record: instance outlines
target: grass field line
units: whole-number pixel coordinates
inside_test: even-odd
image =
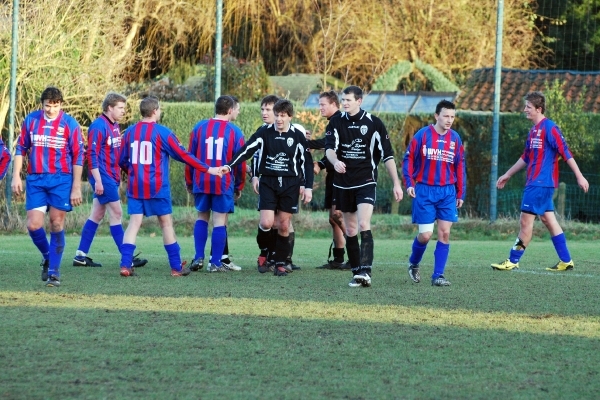
[[[567,277],[590,278],[596,278],[600,277],[599,275],[585,274],[580,274],[569,271],[559,272],[545,271],[527,270],[523,270],[519,268],[518,270],[509,271],[509,272],[522,273],[540,275],[554,276],[561,277]],[[498,272],[503,272],[502,270]]]
[[[517,332],[550,335],[562,335],[600,339],[600,317],[570,317],[551,314],[541,315],[514,314],[502,312],[477,312],[461,309],[454,310],[390,305],[375,305],[363,306],[351,303],[336,303],[309,301],[283,300],[268,300],[247,298],[161,297],[111,295],[87,295],[57,292],[59,293],[4,291],[0,293],[0,307],[26,307],[76,309],[98,309],[116,311],[165,312],[198,313],[213,315],[286,318],[349,322],[386,323],[408,325],[419,325],[487,330],[503,330],[509,332]]]

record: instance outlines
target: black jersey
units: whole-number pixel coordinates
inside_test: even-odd
[[[312,140],[308,140],[308,146],[310,149],[321,150],[325,149],[326,143],[326,137],[322,137],[324,138]],[[321,170],[325,168],[328,173],[333,173],[334,171],[333,165],[329,161],[326,156],[322,156],[324,157],[318,161],[319,167]],[[336,117],[341,115],[341,111],[337,110],[331,117],[327,118],[328,122],[331,118]]]
[[[386,128],[380,119],[361,109],[356,115],[352,116],[345,112],[339,116],[331,118],[327,127],[326,138],[326,150],[331,149],[335,151],[338,159],[346,164],[346,170],[345,174],[334,173],[334,186],[347,189],[376,184],[377,180],[377,166],[380,161],[384,162],[393,158],[394,154]]]
[[[230,168],[251,157],[258,151],[258,157],[255,161],[255,170],[256,176],[291,177],[299,177],[304,181],[303,183],[306,188],[312,189],[314,175],[311,156],[307,146],[307,142],[304,131],[292,123],[287,132],[281,133],[277,131],[274,124],[262,126],[251,136],[243,147],[233,157],[229,164]]]

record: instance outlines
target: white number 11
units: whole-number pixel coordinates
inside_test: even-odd
[[[210,137],[205,140],[206,146],[207,159],[210,160],[214,159],[213,149],[213,145],[216,144],[216,160],[221,160],[222,158],[222,154],[223,148],[224,138],[219,138],[215,141],[213,137]]]

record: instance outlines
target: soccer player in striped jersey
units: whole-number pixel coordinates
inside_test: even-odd
[[[434,116],[437,123],[420,129],[410,142],[405,154],[403,164],[403,173],[408,195],[414,199],[412,205],[412,222],[418,225],[419,232],[413,242],[408,271],[411,279],[416,283],[420,282],[419,264],[433,233],[434,223],[437,220],[437,233],[438,239],[434,253],[434,268],[431,280],[433,286],[449,286],[450,282],[443,276],[450,249],[449,241],[451,225],[458,220],[458,209],[463,205],[466,189],[466,175],[463,144],[457,132],[451,129],[455,116],[455,106],[451,101],[443,100],[437,104]]]
[[[257,243],[261,252],[268,248],[270,243],[273,239],[271,231],[275,220],[275,212],[277,211],[279,222],[274,259],[275,263],[274,274],[278,276],[285,276],[290,271],[286,269],[286,259],[290,252],[289,230],[292,214],[298,211],[298,198],[301,197],[305,204],[311,201],[313,179],[312,158],[307,150],[307,142],[304,131],[290,123],[294,113],[292,102],[285,100],[280,100],[272,107],[275,115],[275,123],[261,128],[250,137],[248,141],[220,171],[226,174],[239,164],[253,156],[259,150],[261,155],[257,161],[257,172],[260,177],[260,185],[258,185],[260,218],[257,236]],[[261,269],[265,261],[263,257],[261,266],[259,257],[259,272],[267,272]]]
[[[208,236],[208,222],[212,212],[213,227],[211,239],[211,259],[206,271],[217,272],[242,269],[231,262],[222,262],[227,236],[226,226],[228,214],[234,212],[234,198],[239,198],[245,183],[246,163],[242,162],[235,167],[232,174],[227,174],[223,176],[213,176],[193,169],[188,165],[185,169],[185,178],[188,191],[194,195],[195,205],[198,212],[198,218],[194,227],[195,256],[189,268],[193,271],[197,271],[202,268],[205,255],[204,251]],[[215,117],[198,122],[191,132],[188,151],[210,167],[221,167],[239,151],[245,143],[244,136],[241,130],[231,122],[239,113],[239,103],[232,96],[220,96],[215,103]]]
[[[555,265],[546,269],[550,271],[560,271],[573,270],[574,264],[567,246],[565,235],[557,220],[554,212],[553,197],[554,191],[558,186],[558,156],[562,158],[572,170],[577,180],[578,186],[586,193],[589,188],[589,183],[581,173],[577,164],[570,151],[563,135],[559,128],[555,123],[544,116],[546,105],[545,96],[540,92],[531,92],[526,95],[524,112],[526,117],[534,124],[527,137],[523,154],[511,168],[497,180],[497,188],[502,189],[511,177],[521,169],[526,168],[526,182],[521,205],[520,224],[519,234],[506,260],[500,263],[490,265],[495,270],[511,270],[519,268],[519,262],[531,240],[533,232],[533,225],[537,215],[549,232],[559,260]]]
[[[122,208],[119,193],[119,188],[121,177],[121,171],[118,165],[121,141],[121,133],[119,127],[119,123],[125,115],[126,109],[126,99],[123,95],[111,92],[107,94],[102,104],[103,114],[93,121],[88,130],[88,143],[86,156],[88,164],[88,179],[93,191],[93,200],[91,214],[82,229],[80,243],[73,260],[73,266],[101,267],[103,265],[95,262],[87,255],[99,225],[108,210],[110,232],[119,250],[122,244],[124,233],[122,225]],[[134,257],[133,263],[134,267],[140,267],[146,264],[147,260]]]
[[[62,111],[63,95],[57,87],[48,87],[42,92],[41,99],[42,108],[27,115],[22,125],[14,159],[12,189],[17,196],[23,192],[21,176],[24,155],[28,157],[26,192],[27,228],[34,244],[42,254],[42,279],[48,287],[60,287],[60,266],[65,245],[64,223],[67,212],[82,203],[81,186],[81,178],[84,153],[83,139],[80,126],[74,118]],[[49,243],[44,228],[46,210],[49,214],[51,234]]]
[[[131,126],[124,133],[121,144],[119,165],[127,172],[128,178],[127,194],[128,198],[128,212],[130,219],[121,248],[121,276],[133,276],[135,272],[132,264],[136,238],[144,217],[156,215],[162,230],[164,246],[168,256],[172,276],[176,277],[189,275],[191,271],[181,262],[180,251],[173,226],[171,197],[169,177],[169,163],[170,157],[187,164],[198,170],[214,175],[222,175],[217,167],[209,167],[187,152],[174,134],[166,127],[159,124],[161,110],[158,98],[149,95],[140,102],[140,112],[142,120]]]
[[[5,145],[1,138],[0,139],[0,180],[2,180],[5,176],[8,170],[9,165],[11,160],[11,156],[10,152],[6,146]]]
[[[386,129],[382,121],[361,108],[363,92],[358,86],[349,86],[343,90],[341,102],[344,112],[339,116],[330,118],[326,133],[326,156],[335,169],[333,183],[337,209],[341,210],[346,230],[346,247],[353,277],[349,283],[349,287],[370,287],[374,254],[374,244],[371,228],[371,219],[376,199],[377,166],[382,160],[393,182],[393,192],[396,203],[402,200],[403,194],[395,163],[393,149]],[[359,233],[361,237],[359,246]]]

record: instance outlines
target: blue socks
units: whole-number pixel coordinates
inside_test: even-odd
[[[422,259],[424,252],[425,252],[427,247],[427,243],[423,244],[418,241],[417,237],[415,237],[412,247],[412,252],[410,257],[409,260],[410,263],[415,265],[420,263]]]
[[[568,262],[572,260],[571,259],[570,253],[567,247],[566,240],[564,233],[558,235],[551,238],[556,251],[560,260],[564,262]]]
[[[28,231],[31,238],[34,244],[38,249],[41,253],[45,261],[49,259],[49,253],[50,249],[48,240],[44,228],[40,228],[34,231]]]
[[[57,277],[60,275],[59,271],[65,244],[65,237],[64,230],[58,232],[51,232],[51,235],[49,247],[49,264],[48,275],[51,276],[53,275]]]
[[[526,248],[520,238],[517,237],[517,238],[510,252],[509,257],[510,262],[517,264],[523,255]]]
[[[194,259],[198,259],[202,258],[203,259],[205,255],[205,248],[208,236],[208,222],[201,220],[197,220],[194,226],[194,237],[195,251],[196,253]]]
[[[123,243],[120,248],[121,256],[121,260],[120,265],[121,269],[122,267],[131,268],[133,260],[133,255],[136,247],[135,244],[133,244]]]
[[[225,246],[227,235],[225,226],[219,226],[213,228],[211,240],[211,257],[210,262],[213,264],[218,266],[221,265],[221,260]]]
[[[116,225],[111,225],[110,228],[110,232],[119,251],[123,243],[124,233],[123,226],[120,224]]]
[[[442,243],[443,242],[437,241],[436,248],[434,252],[434,271],[431,279],[435,279],[444,274],[444,272],[448,257],[449,253],[449,249],[450,245]]]
[[[84,225],[82,229],[80,242],[78,250],[86,254],[88,253],[97,230],[99,225],[91,220],[89,218]]]
[[[180,247],[177,242],[167,245],[163,245],[166,251],[168,256],[169,264],[172,270],[181,271],[182,267],[181,266]]]

